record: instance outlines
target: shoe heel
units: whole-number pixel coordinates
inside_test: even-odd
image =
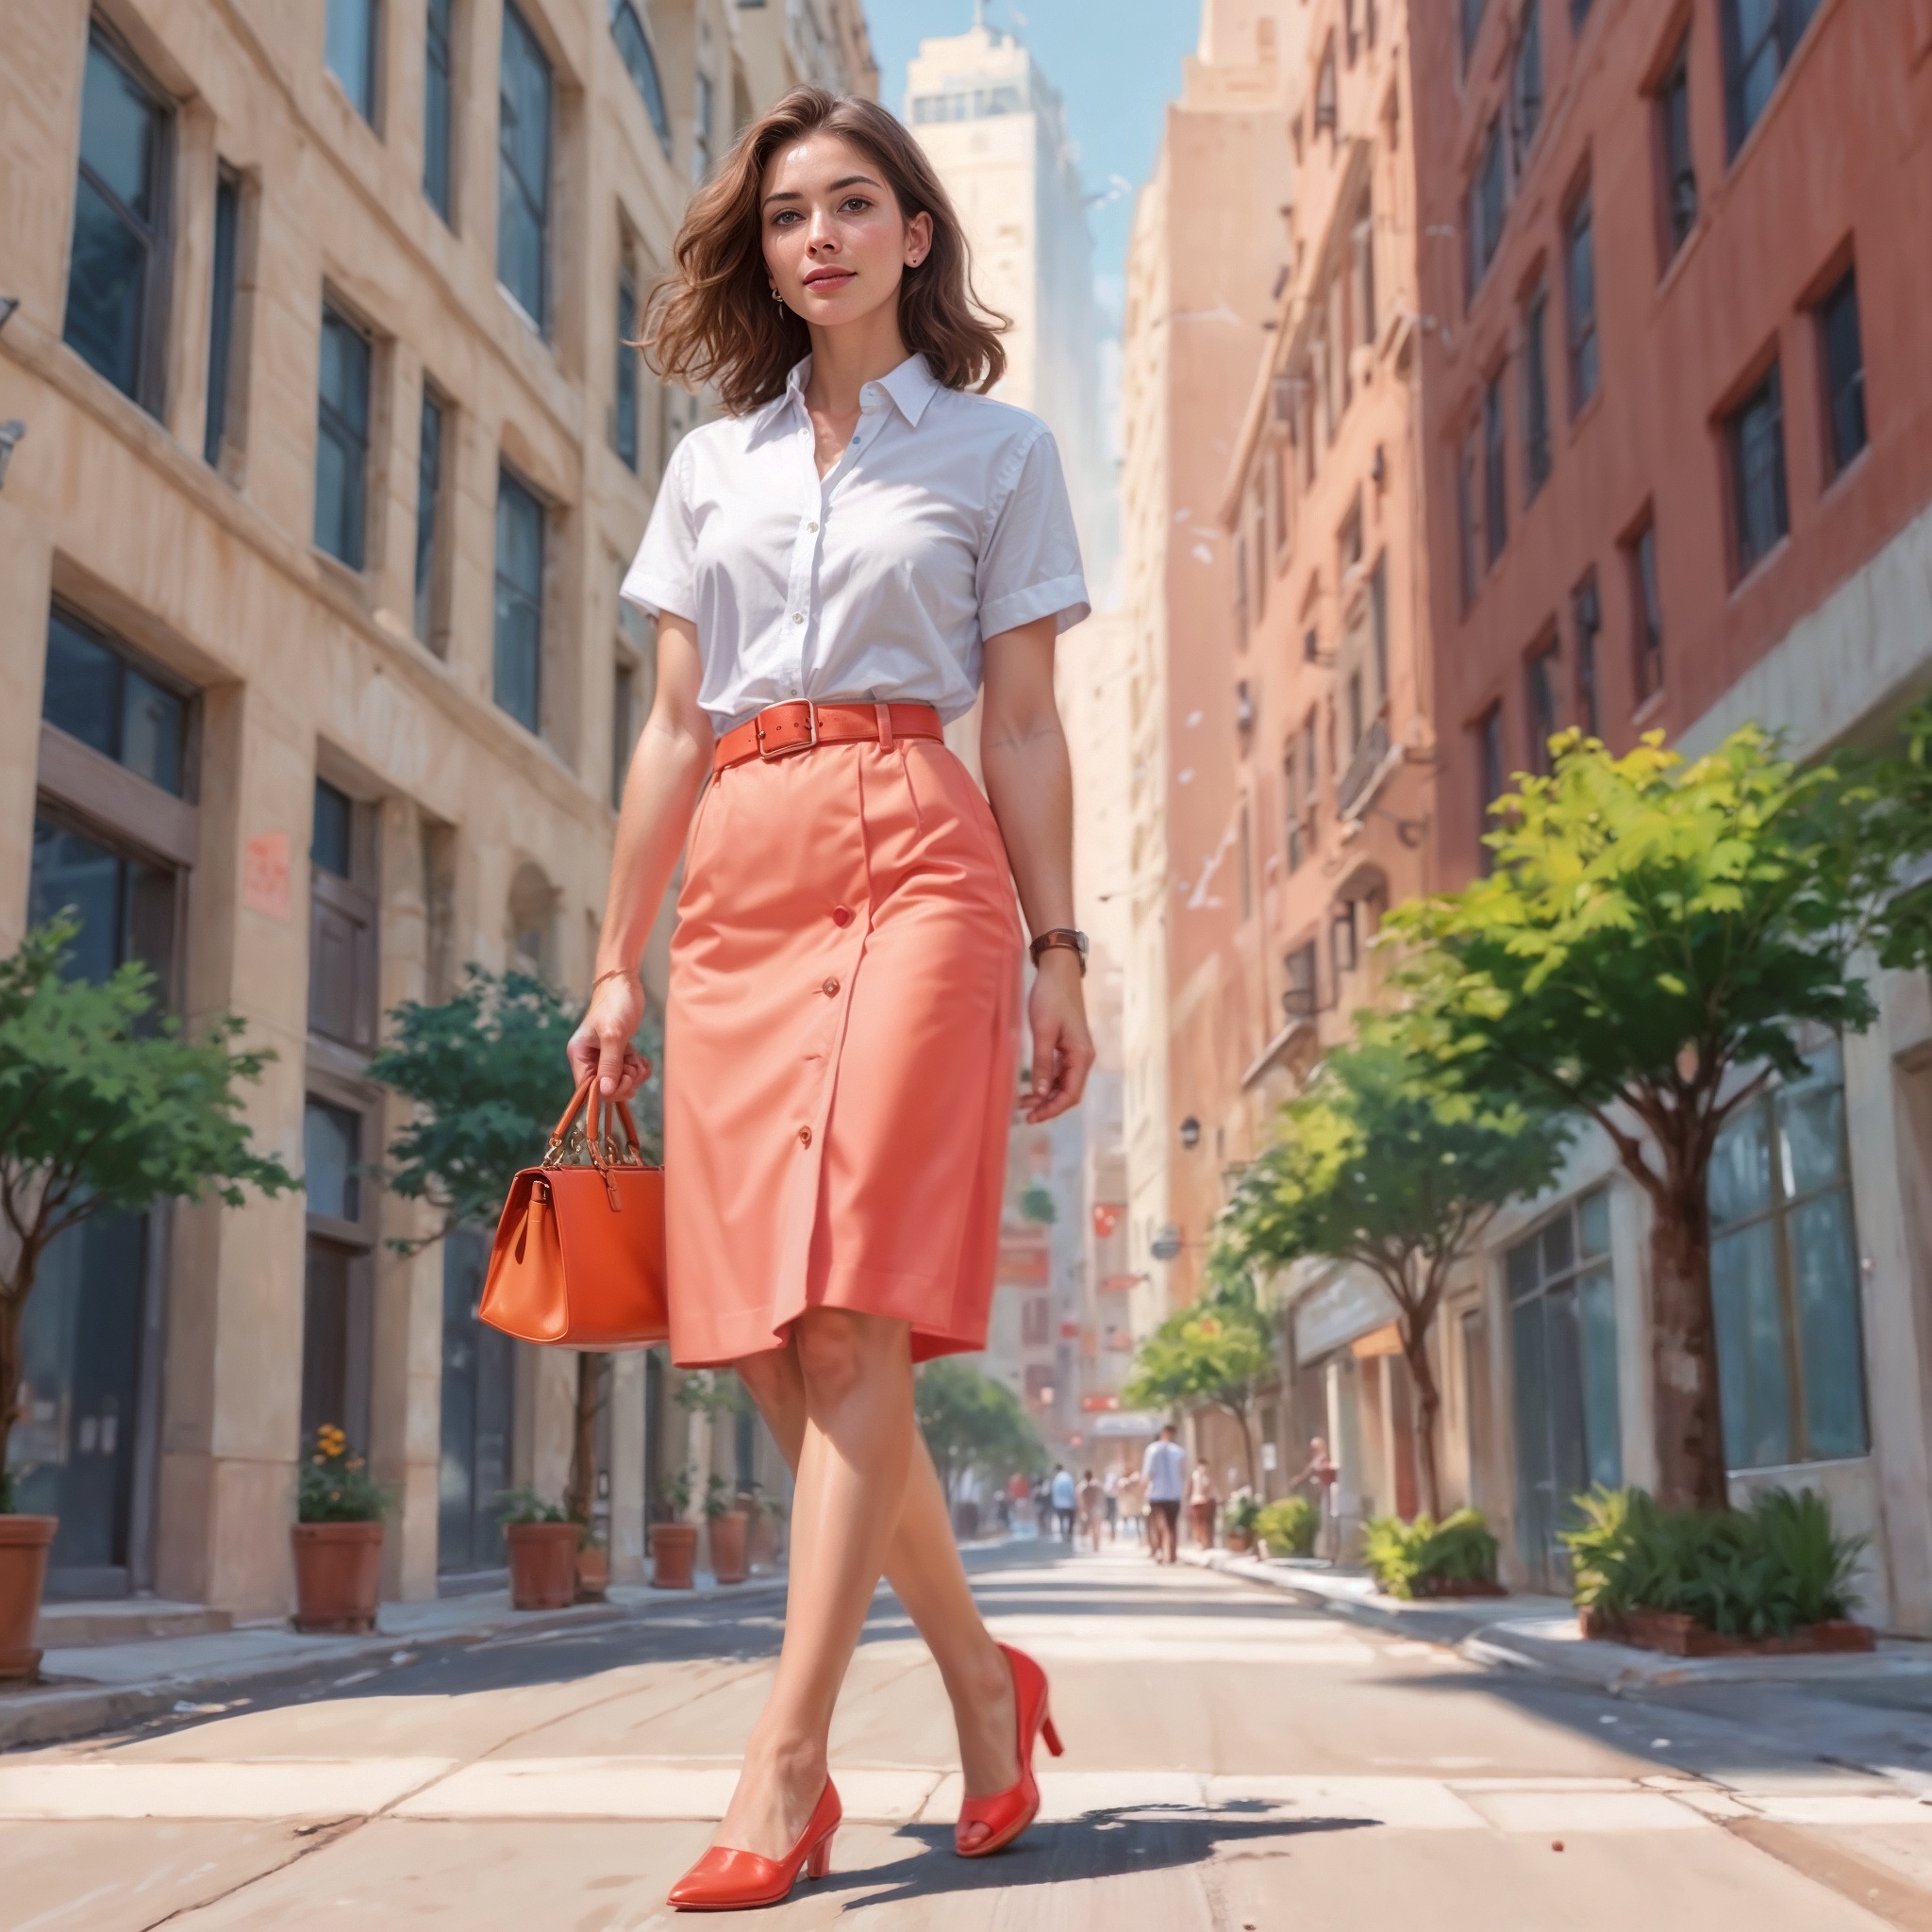
[[[808,1879],[815,1880],[823,1879],[828,1874],[831,1850],[834,1833],[828,1831],[813,1847],[808,1858],[805,1874]]]
[[[1041,1734],[1052,1756],[1057,1757],[1063,1755],[1063,1744],[1049,1714],[1042,1716]]]

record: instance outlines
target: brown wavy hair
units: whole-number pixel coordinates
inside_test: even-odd
[[[1007,358],[999,338],[1012,324],[982,304],[973,288],[969,248],[958,213],[922,148],[898,120],[877,103],[803,85],[787,93],[743,133],[714,175],[691,199],[674,245],[675,268],[653,289],[641,346],[658,375],[691,390],[712,384],[729,414],[744,414],[782,393],[791,369],[810,350],[808,324],[787,305],[773,301],[762,245],[761,192],[764,169],[778,147],[815,132],[835,135],[861,152],[878,168],[907,221],[923,212],[932,219],[932,245],[918,266],[906,271],[898,294],[898,326],[908,350],[924,355],[937,380],[947,388],[988,390],[1004,375]]]

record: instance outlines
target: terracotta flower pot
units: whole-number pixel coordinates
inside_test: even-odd
[[[0,1680],[36,1676],[42,1651],[33,1641],[50,1549],[59,1520],[52,1515],[0,1515]]]
[[[650,1545],[653,1566],[652,1584],[660,1589],[691,1589],[698,1534],[695,1526],[682,1522],[654,1524],[650,1531]]]
[[[577,1523],[536,1523],[505,1524],[512,1606],[521,1611],[566,1607],[575,1600],[581,1527]]]
[[[296,1523],[291,1529],[296,1583],[295,1628],[308,1633],[361,1634],[375,1631],[379,1590],[383,1524],[379,1521]]]
[[[1229,1529],[1224,1535],[1224,1546],[1230,1553],[1244,1553],[1251,1547],[1251,1539],[1246,1532]]]
[[[715,1580],[720,1584],[742,1583],[747,1577],[746,1545],[747,1518],[743,1511],[731,1510],[710,1520],[708,1526],[711,1561]]]
[[[575,1600],[579,1602],[600,1602],[606,1600],[609,1580],[609,1552],[608,1546],[584,1542],[576,1554],[575,1583]]]

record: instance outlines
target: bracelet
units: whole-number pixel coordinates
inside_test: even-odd
[[[1037,968],[1043,954],[1050,949],[1065,949],[1074,952],[1078,958],[1081,976],[1086,977],[1089,944],[1087,935],[1075,929],[1055,928],[1041,932],[1032,940],[1029,950],[1033,963]]]

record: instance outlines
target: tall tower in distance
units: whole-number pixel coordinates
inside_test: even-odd
[[[960,36],[924,40],[909,64],[905,117],[953,198],[972,246],[974,283],[981,299],[1014,322],[1005,340],[1008,370],[994,393],[1042,417],[1055,433],[1067,476],[1091,588],[1099,605],[1112,575],[1118,547],[1113,478],[1102,431],[1097,335],[1092,294],[1092,252],[1076,160],[1068,142],[1062,103],[1025,46],[1010,34],[985,25],[982,0],[975,0],[974,25]]]

